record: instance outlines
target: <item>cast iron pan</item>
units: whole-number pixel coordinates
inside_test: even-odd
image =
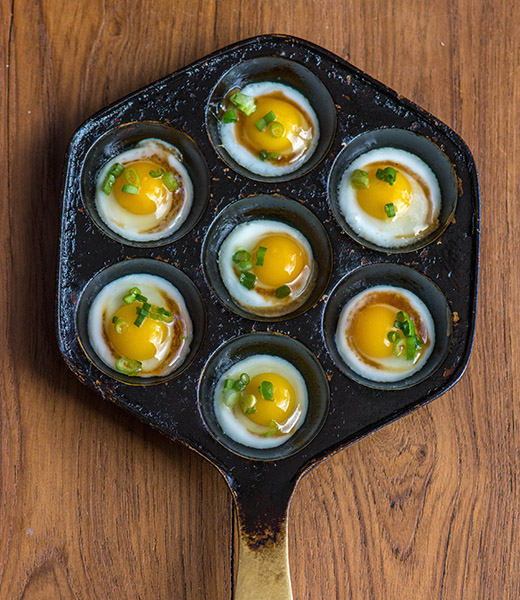
[[[66,362],[81,381],[174,440],[183,443],[210,461],[225,476],[236,503],[241,535],[239,565],[235,595],[238,600],[267,597],[287,600],[292,597],[287,560],[286,513],[297,479],[327,456],[438,397],[457,382],[469,361],[476,314],[479,236],[479,192],[475,163],[466,145],[451,129],[420,108],[328,51],[297,38],[277,35],[257,37],[234,44],[128,96],[97,113],[78,129],[68,149],[64,182],[58,288],[57,323],[60,348]],[[85,329],[89,303],[103,284],[123,274],[153,272],[171,280],[185,296],[194,324],[193,348],[182,370],[149,386],[112,372],[95,357]],[[410,150],[425,159],[436,173],[442,187],[443,203],[439,230],[419,246],[388,254],[355,237],[337,209],[335,193],[343,168],[359,153],[378,146],[395,146]],[[158,243],[129,243],[106,229],[96,212],[92,194],[98,170],[108,159],[146,137],[162,137],[179,148],[195,186],[195,204],[185,225],[173,236]],[[320,269],[314,296],[295,315],[269,321],[249,316],[230,299],[218,276],[216,249],[234,221],[270,217],[294,224],[308,235]],[[414,291],[429,306],[436,323],[437,342],[431,359],[419,374],[385,390],[355,374],[340,360],[333,341],[336,318],[348,298],[369,284],[396,283]],[[318,109],[321,141],[312,159],[293,175],[273,179],[251,176],[219,146],[216,105],[229,88],[254,79],[281,80],[302,91]],[[216,378],[232,362],[256,352],[279,354],[295,364],[305,377],[310,396],[310,408],[305,423],[295,436],[277,449],[262,451],[246,448],[226,437],[216,421],[211,400]]]

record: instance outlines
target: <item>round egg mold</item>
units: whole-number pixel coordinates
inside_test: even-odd
[[[208,230],[203,244],[202,259],[207,280],[219,300],[225,307],[239,315],[257,321],[275,322],[292,318],[306,311],[318,301],[325,289],[329,280],[332,267],[332,250],[325,228],[312,212],[296,201],[273,195],[255,195],[233,202],[220,211]],[[216,257],[224,240],[236,226],[249,221],[266,219],[281,222],[293,227],[303,234],[310,244],[317,267],[317,274],[308,297],[301,306],[296,306],[294,310],[282,316],[272,316],[256,315],[242,307],[233,300],[221,277]]]
[[[338,155],[331,170],[328,185],[328,195],[332,210],[336,219],[348,235],[366,247],[388,253],[396,253],[411,252],[422,248],[439,238],[451,222],[456,210],[458,198],[458,190],[455,172],[451,162],[441,148],[425,137],[417,134],[413,131],[396,128],[387,129],[385,128],[363,132],[348,143]],[[402,246],[389,248],[380,246],[365,239],[352,228],[341,211],[339,204],[339,188],[343,175],[351,163],[360,156],[372,150],[386,147],[398,149],[406,151],[419,157],[428,165],[435,175],[440,187],[442,202],[438,220],[439,224],[432,232],[412,243]]]
[[[451,129],[420,108],[335,55],[308,42],[285,36],[262,36],[234,44],[133,93],[99,112],[79,128],[69,146],[64,183],[58,282],[57,324],[60,349],[67,363],[80,379],[105,397],[172,438],[192,448],[213,463],[226,478],[237,505],[243,535],[250,546],[258,549],[275,542],[283,529],[288,504],[297,480],[321,459],[438,397],[457,382],[468,363],[473,339],[476,311],[479,235],[479,193],[475,163],[466,145]],[[303,313],[274,323],[251,319],[221,304],[204,274],[202,245],[215,218],[234,201],[256,195],[281,196],[293,199],[315,215],[325,229],[333,251],[332,273],[321,297]],[[179,375],[156,385],[128,385],[103,372],[87,357],[79,341],[78,300],[95,274],[109,266],[146,258],[155,263],[169,263],[182,271],[196,285],[207,315],[208,327],[199,352]],[[331,327],[323,309],[329,314],[339,282],[358,267],[390,263],[409,267],[428,278],[442,291],[454,320],[448,352],[426,379],[402,390],[370,388],[345,374],[327,348],[325,327]],[[419,250],[386,254],[352,240],[332,211],[326,196],[333,163],[343,149],[364,132],[381,132],[395,129],[413,132],[418,139],[425,139],[445,155],[456,177],[458,197],[453,221],[440,237]],[[87,155],[106,133],[142,122],[153,122],[178,131],[194,141],[210,173],[210,196],[207,210],[182,238],[160,246],[137,247],[115,238],[98,225],[91,210],[83,211],[80,180],[99,167],[93,163],[85,170]],[[227,342],[253,332],[282,334],[299,342],[319,361],[328,381],[331,399],[321,428],[312,438],[285,455],[250,457],[227,447],[209,417],[201,414],[212,358]],[[224,76],[237,66],[275,57],[291,62],[295,72],[304,68],[327,90],[337,113],[324,137],[327,147],[305,166],[305,170],[284,181],[258,180],[238,169],[232,169],[215,148],[205,127],[209,99]],[[205,263],[217,260],[217,249],[206,244]],[[203,325],[192,315],[194,332]],[[205,204],[204,195],[193,200]]]
[[[107,235],[116,241],[130,246],[151,247],[172,243],[189,233],[201,218],[206,209],[209,196],[209,175],[206,163],[195,142],[184,133],[164,123],[147,121],[136,121],[113,127],[94,141],[85,158],[81,172],[81,191],[86,210],[95,224]],[[186,218],[177,229],[167,236],[147,241],[130,240],[110,228],[99,215],[96,206],[96,187],[100,171],[106,163],[120,154],[135,147],[138,142],[149,138],[157,139],[168,143],[176,149],[178,158],[187,170],[193,186],[193,199],[190,211]]]
[[[106,267],[96,274],[85,287],[78,302],[76,324],[80,344],[91,362],[101,371],[107,375],[121,382],[132,385],[147,385],[163,383],[179,375],[194,359],[202,345],[206,328],[206,314],[203,302],[197,287],[182,271],[162,261],[156,261],[144,258],[134,258]],[[153,377],[134,377],[123,374],[108,366],[97,354],[93,348],[89,338],[88,329],[89,311],[93,301],[97,295],[106,285],[119,278],[137,274],[147,274],[163,278],[174,286],[181,294],[186,304],[193,327],[193,334],[188,354],[182,363],[168,375]]]
[[[318,360],[305,345],[287,336],[271,333],[256,332],[240,336],[225,343],[210,357],[202,374],[199,390],[199,409],[206,425],[217,441],[233,452],[243,457],[259,460],[276,460],[285,458],[299,451],[312,440],[321,428],[328,414],[329,398],[329,391],[327,378]],[[283,445],[272,448],[260,449],[245,446],[235,441],[224,433],[215,415],[214,404],[215,387],[221,375],[239,361],[258,354],[267,354],[285,359],[298,369],[305,381],[308,393],[309,403],[307,414],[304,423]]]
[[[212,90],[206,111],[206,125],[208,133],[215,149],[226,163],[237,173],[258,181],[282,182],[294,179],[310,171],[323,159],[331,145],[336,130],[336,109],[327,88],[313,72],[298,62],[278,57],[261,57],[250,60],[244,60],[227,71]],[[319,138],[317,146],[311,156],[295,171],[277,176],[265,176],[251,171],[237,162],[230,154],[222,143],[220,133],[220,121],[219,116],[224,100],[231,90],[243,88],[247,83],[274,82],[289,86],[299,92],[308,100],[315,111],[319,126]]]
[[[431,376],[447,356],[452,338],[453,318],[447,301],[440,289],[428,278],[417,271],[406,266],[392,263],[378,263],[356,269],[344,277],[332,291],[327,301],[323,316],[323,331],[328,350],[339,369],[350,378],[366,386],[383,390],[397,390],[414,386]],[[379,382],[362,376],[347,365],[337,348],[335,337],[340,313],[349,300],[362,291],[379,285],[392,286],[406,289],[423,301],[432,316],[435,328],[435,342],[432,354],[421,369],[410,376],[396,382]]]

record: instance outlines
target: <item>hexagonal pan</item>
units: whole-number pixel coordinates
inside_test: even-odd
[[[174,440],[184,443],[210,461],[226,477],[238,510],[241,535],[239,568],[236,595],[238,599],[267,597],[289,599],[291,595],[287,563],[285,517],[296,481],[320,460],[441,395],[459,380],[470,358],[476,315],[479,239],[479,191],[475,163],[466,145],[451,129],[420,108],[330,52],[305,41],[285,36],[260,36],[231,45],[108,106],[83,124],[74,135],[68,150],[64,182],[58,286],[57,323],[60,350],[73,372],[96,391]],[[229,311],[217,301],[202,274],[201,247],[206,232],[217,212],[234,200],[255,194],[278,194],[303,202],[325,225],[335,254],[332,276],[322,299],[300,316],[273,324],[251,320]],[[110,378],[95,367],[80,347],[76,317],[78,300],[90,279],[105,267],[130,258],[148,258],[170,262],[186,274],[200,291],[210,325],[200,352],[180,376],[154,386],[132,386]],[[298,339],[319,360],[329,380],[330,408],[322,428],[307,445],[285,457],[269,461],[246,458],[222,445],[206,426],[198,403],[208,399],[198,397],[199,381],[209,357],[229,339],[242,334],[267,330]],[[326,298],[344,276],[359,266],[384,262],[408,265],[432,280],[442,290],[454,319],[451,345],[439,368],[425,380],[405,390],[374,390],[348,378],[328,353],[323,334],[323,314]],[[386,127],[410,130],[433,141],[449,159],[456,174],[459,196],[454,220],[438,240],[415,252],[387,254],[365,247],[345,235],[329,207],[326,186],[334,159],[348,142],[362,132]],[[210,203],[190,232],[170,244],[148,248],[134,247],[109,238],[91,219],[83,204],[80,178],[87,151],[106,132],[119,125],[139,121],[166,122],[190,137],[207,162],[210,175]],[[328,153],[309,173],[285,182],[255,181],[227,167],[213,147],[205,130],[206,102],[225,72],[241,61],[263,56],[280,56],[305,66],[325,85],[337,108],[337,127]],[[254,592],[261,581],[261,592]]]

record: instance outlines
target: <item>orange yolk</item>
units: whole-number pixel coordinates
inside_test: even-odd
[[[396,316],[398,311],[386,305],[380,304],[374,304],[362,309],[356,316],[353,324],[352,331],[354,342],[359,351],[371,358],[382,358],[390,356],[393,351],[392,345],[387,336],[390,331],[396,331],[394,325]]]
[[[388,182],[377,179],[376,174],[378,168],[383,168],[393,165],[375,166],[368,166],[361,169],[367,172],[369,181],[369,188],[356,189],[356,194],[357,200],[362,209],[368,214],[376,218],[384,220],[388,218],[385,211],[385,205],[393,202],[397,216],[406,209],[410,202],[412,197],[412,191],[410,181],[399,171],[397,171],[395,182],[391,186]]]
[[[281,376],[273,373],[262,373],[252,378],[245,390],[247,394],[253,394],[256,399],[256,412],[246,415],[251,421],[259,425],[269,427],[272,420],[282,425],[294,412],[297,405],[294,390],[288,380]],[[260,393],[259,388],[264,380],[272,383],[273,387],[273,401],[265,400]]]
[[[150,174],[150,170],[156,171],[162,167],[158,164],[149,160],[137,160],[124,164],[125,170],[117,179],[113,187],[113,192],[117,201],[120,205],[131,213],[141,215],[154,213],[158,209],[166,202],[170,193],[163,182],[162,177],[153,178]],[[138,188],[137,194],[126,193],[122,191],[123,186],[131,184]],[[137,175],[137,180],[129,170],[133,169]]]
[[[122,357],[129,358],[134,360],[143,361],[153,358],[169,335],[169,327],[163,322],[149,318],[145,318],[140,327],[134,325],[137,315],[136,308],[142,306],[142,304],[136,303],[122,305],[115,314],[120,319],[126,323],[120,327],[121,333],[116,332],[116,324],[111,320],[108,331],[108,338],[114,350]]]
[[[244,129],[245,134],[250,143],[259,151],[273,152],[284,155],[301,151],[301,146],[308,146],[312,137],[313,129],[311,124],[300,110],[290,102],[279,98],[268,96],[261,96],[255,99],[257,109],[254,113],[246,118]],[[265,115],[272,111],[276,117],[275,121],[283,126],[283,133],[279,138],[272,134],[272,122],[263,131],[259,131],[255,124]]]
[[[265,285],[277,288],[290,283],[296,279],[300,274],[307,262],[307,258],[305,250],[292,238],[284,235],[271,235],[260,240],[252,255],[253,272],[261,283]],[[257,265],[257,255],[259,247],[266,248],[262,267]]]

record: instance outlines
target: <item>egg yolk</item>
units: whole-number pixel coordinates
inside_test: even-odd
[[[137,160],[124,164],[125,170],[117,179],[113,187],[113,192],[118,203],[125,209],[134,214],[142,215],[154,213],[166,202],[170,193],[163,182],[162,177],[155,178],[150,175],[150,171],[156,172],[163,167],[158,164],[149,160]],[[137,193],[128,193],[123,191],[124,185],[132,185],[138,188]]]
[[[258,151],[274,152],[282,155],[299,154],[309,145],[313,135],[313,128],[305,114],[289,101],[271,96],[261,96],[255,98],[256,108],[255,112],[246,118],[244,124],[244,134],[249,143]],[[269,124],[261,131],[255,126],[259,120],[270,112],[274,113],[275,121]],[[281,127],[272,123],[282,124]]]
[[[394,205],[397,216],[405,210],[409,204],[412,198],[412,190],[411,185],[408,179],[401,171],[397,171],[395,181],[392,186],[388,182],[377,179],[376,174],[379,168],[383,169],[388,166],[396,167],[394,165],[379,164],[375,165],[370,165],[361,169],[368,173],[369,187],[356,190],[356,197],[359,204],[366,213],[376,218],[384,220],[388,219],[385,209],[385,205],[390,203]]]
[[[372,358],[384,358],[390,356],[393,351],[393,347],[387,336],[390,331],[397,331],[394,325],[397,313],[397,310],[386,305],[378,304],[374,304],[362,309],[356,316],[352,328],[352,333],[354,342],[357,348],[365,355]]]
[[[143,361],[153,358],[158,352],[161,346],[167,338],[169,331],[168,326],[163,322],[146,317],[139,328],[134,323],[137,317],[137,313],[136,308],[140,308],[143,304],[135,303],[122,305],[114,315],[126,323],[120,326],[120,334],[116,329],[116,323],[112,322],[113,318],[112,316],[108,331],[108,338],[114,350],[122,357],[129,358],[134,360]]]
[[[282,235],[272,235],[264,238],[259,242],[253,253],[252,258],[253,267],[252,271],[256,276],[260,282],[267,286],[278,287],[290,283],[296,279],[303,269],[307,261],[306,252],[293,238]],[[258,253],[260,247],[266,248],[262,266],[256,265]]]
[[[294,390],[289,381],[282,376],[274,373],[262,373],[252,378],[245,390],[247,394],[253,394],[256,399],[256,412],[246,415],[251,421],[259,425],[269,427],[272,420],[279,424],[283,424],[295,411],[297,404]],[[260,393],[259,388],[264,380],[272,383],[273,387],[273,400],[265,400]]]

